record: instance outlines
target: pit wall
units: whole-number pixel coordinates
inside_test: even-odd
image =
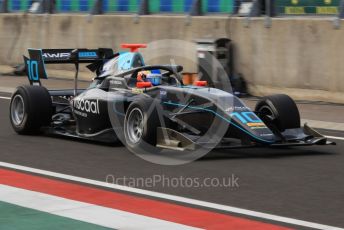
[[[152,64],[173,62],[184,65],[186,72],[196,72],[196,46],[192,43],[195,39],[205,37],[230,37],[234,43],[235,71],[243,74],[249,85],[250,93],[259,96],[272,93],[288,93],[297,99],[305,99],[344,102],[344,44],[344,25],[342,20],[340,29],[334,29],[332,18],[274,18],[270,28],[266,28],[264,18],[252,18],[249,22],[244,18],[229,18],[224,16],[198,17],[187,18],[186,16],[149,16],[135,17],[131,15],[104,15],[91,17],[84,15],[38,15],[16,14],[0,14],[0,65],[9,65],[22,63],[22,57],[28,47],[36,48],[40,47],[49,48],[84,48],[111,47],[118,51],[120,43],[140,43],[157,44],[156,41],[167,39],[174,39],[188,41],[185,47],[178,45],[179,55],[172,60],[167,54],[175,52],[174,48],[168,48],[163,50],[154,48],[143,50],[144,57]],[[66,70],[60,64],[52,68]]]

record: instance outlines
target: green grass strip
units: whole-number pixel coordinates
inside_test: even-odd
[[[104,227],[80,221],[51,214],[15,205],[3,202],[0,202],[0,223],[1,229],[12,230],[35,230],[40,229],[59,230],[63,229],[84,230],[105,230],[110,229]]]

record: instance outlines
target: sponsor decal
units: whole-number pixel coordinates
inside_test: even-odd
[[[328,7],[316,7],[316,13],[319,14],[338,14],[338,7],[334,6],[330,7],[332,6]]]
[[[268,134],[260,134],[258,135],[263,137],[266,136],[273,136],[273,134],[269,133],[271,134],[266,133]]]
[[[230,114],[231,117],[235,117],[239,120],[244,124],[251,123],[263,123],[261,119],[253,112],[249,111],[244,111],[246,112],[234,112]]]
[[[257,129],[267,129],[267,127],[265,126],[258,126],[254,127],[249,127],[254,130]]]
[[[70,54],[71,53],[45,53],[41,55],[45,58],[69,58]]]
[[[261,122],[254,123],[250,122],[251,123],[246,123],[246,125],[250,127],[265,126],[265,124]]]
[[[110,84],[118,85],[122,85],[122,82],[118,80],[112,80],[111,79]]]
[[[304,7],[285,7],[285,14],[305,14],[305,10]]]
[[[87,117],[87,113],[84,113],[77,110],[74,110],[74,112],[75,114],[83,117]]]
[[[97,53],[95,52],[79,52],[79,58],[96,58],[97,57]]]
[[[239,111],[246,111],[250,110],[248,107],[244,106],[231,106],[225,109],[226,112]]]
[[[253,112],[249,111],[244,111],[246,112],[234,112],[230,114],[232,116],[230,117],[235,117],[242,123],[246,125],[252,129],[258,129],[267,128],[266,126],[260,118]]]
[[[160,98],[163,99],[167,97],[167,91],[165,90],[160,90]]]
[[[42,56],[47,59],[56,59],[60,58],[62,59],[66,59],[70,57],[70,53],[43,53]],[[79,52],[79,58],[96,58],[98,57],[96,52]]]
[[[90,100],[78,99],[74,99],[73,104],[74,109],[84,112],[95,114],[100,114],[99,107],[99,101],[97,100]],[[79,115],[81,115],[80,113]]]
[[[136,94],[140,94],[145,92],[143,91],[145,90],[137,88],[133,88],[132,91],[132,93]]]

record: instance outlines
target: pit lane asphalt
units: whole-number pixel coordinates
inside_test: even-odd
[[[163,175],[168,178],[186,177],[203,179],[208,177],[213,178],[230,177],[233,173],[238,179],[239,188],[212,187],[208,188],[164,187],[160,184],[150,188],[141,188],[154,191],[243,208],[307,221],[339,227],[344,227],[344,185],[343,181],[344,173],[344,156],[342,152],[343,141],[335,140],[338,146],[327,146],[297,147],[281,149],[249,149],[218,151],[214,151],[204,158],[186,165],[176,166],[165,166],[153,164],[145,161],[131,153],[124,146],[110,146],[67,139],[41,136],[19,136],[11,128],[8,117],[8,110],[9,100],[0,99],[0,161],[46,170],[102,181],[106,180],[107,174],[115,177],[140,178],[152,177],[156,175]],[[326,135],[344,137],[342,132],[325,131]],[[9,94],[0,94],[0,96],[9,96]]]

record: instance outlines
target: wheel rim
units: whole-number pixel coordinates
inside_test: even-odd
[[[11,108],[11,119],[13,123],[17,126],[21,124],[23,122],[25,114],[25,108],[24,101],[21,95],[18,94],[13,98]]]
[[[141,140],[143,133],[143,114],[141,110],[137,108],[134,108],[130,113],[128,117],[127,124],[127,132],[130,142],[135,143],[139,142]]]
[[[272,121],[274,119],[276,118],[274,113],[270,107],[268,106],[262,106],[259,110],[259,112],[265,116],[269,117]]]

